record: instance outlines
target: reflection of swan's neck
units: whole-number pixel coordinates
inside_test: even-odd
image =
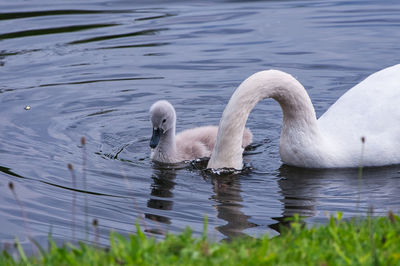
[[[281,157],[284,162],[287,156],[292,156],[293,150],[293,146],[300,148],[319,138],[319,134],[315,112],[310,99],[303,86],[295,79],[291,75],[274,70],[258,72],[247,79],[236,89],[224,111],[219,126],[219,130],[216,143],[209,162],[208,167],[216,169],[225,167],[238,169],[242,169],[242,139],[244,128],[250,112],[260,100],[267,98],[274,98],[280,105],[283,112],[283,122],[280,146]]]

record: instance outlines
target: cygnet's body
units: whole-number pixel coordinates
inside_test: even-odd
[[[280,140],[280,153],[282,161],[286,164],[302,167],[315,168],[325,168],[371,166],[379,166],[393,164],[400,164],[400,64],[382,70],[371,75],[363,81],[348,91],[341,97],[317,120],[312,103],[304,87],[294,78],[289,74],[276,70],[262,71],[254,74],[248,78],[236,89],[224,111],[220,122],[217,141],[208,164],[208,169],[229,168],[242,169],[242,147],[236,144],[241,136],[249,114],[257,103],[266,98],[272,98],[280,104],[283,114],[283,122]],[[362,145],[362,138],[366,141]]]
[[[167,163],[176,163],[201,158],[210,157],[212,151],[214,147],[218,131],[218,126],[206,126],[189,129],[181,132],[175,135],[176,125],[176,113],[174,108],[168,101],[162,100],[153,104],[150,109],[150,117],[153,127],[153,134],[150,143],[150,147],[152,148],[151,159],[155,161]],[[251,143],[252,139],[252,133],[247,129],[245,129],[241,139],[239,145],[245,147]]]

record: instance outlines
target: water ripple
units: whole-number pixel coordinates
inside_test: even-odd
[[[28,244],[19,207],[8,188],[9,181],[14,183],[21,201],[25,204],[28,222],[39,242],[46,243],[50,225],[57,241],[94,239],[95,234],[85,228],[85,217],[99,220],[99,240],[105,245],[111,228],[124,233],[134,232],[136,220],[151,235],[159,237],[168,232],[179,232],[189,225],[198,236],[203,232],[204,215],[208,216],[210,236],[217,240],[243,235],[259,236],[264,233],[278,234],[287,217],[296,213],[306,216],[309,224],[327,222],[326,212],[342,211],[345,218],[362,215],[373,205],[376,215],[384,215],[387,210],[400,211],[399,166],[365,169],[361,180],[354,169],[310,170],[283,166],[279,154],[279,139],[282,117],[280,106],[272,101],[264,101],[256,106],[247,123],[254,135],[254,145],[245,151],[246,170],[218,177],[206,171],[206,161],[190,162],[174,165],[154,163],[150,158],[151,125],[148,114],[151,104],[160,99],[167,99],[176,106],[178,131],[197,126],[218,123],[224,108],[233,91],[243,80],[256,71],[273,68],[284,70],[296,77],[307,89],[319,116],[342,94],[371,73],[400,61],[398,50],[400,3],[387,1],[219,1],[210,3],[181,2],[79,1],[58,1],[40,0],[35,2],[17,1],[0,3],[0,163],[0,192],[3,205],[0,209],[0,239],[13,240],[16,235]],[[76,198],[76,238],[72,237],[72,212],[74,194]],[[73,165],[76,185],[67,164]],[[83,136],[87,142],[84,146],[80,141]]]

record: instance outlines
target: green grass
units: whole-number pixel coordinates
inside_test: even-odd
[[[339,213],[336,218],[331,218],[327,225],[308,228],[303,225],[298,219],[279,236],[271,238],[266,235],[257,239],[248,238],[244,239],[237,239],[229,243],[224,242],[220,243],[209,241],[206,236],[194,238],[189,228],[179,235],[168,234],[163,241],[157,241],[146,236],[139,228],[137,233],[126,238],[116,233],[110,233],[110,246],[107,250],[84,244],[77,247],[68,244],[59,248],[55,243],[51,243],[48,251],[34,257],[27,258],[20,249],[19,258],[15,260],[5,252],[0,256],[0,265],[135,265],[278,265],[400,265],[400,217],[390,213],[387,217],[356,219],[348,221],[342,220]]]

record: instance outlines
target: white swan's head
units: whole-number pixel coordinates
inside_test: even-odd
[[[153,132],[152,137],[150,143],[150,148],[156,148],[162,136],[169,133],[175,129],[176,117],[176,113],[174,108],[168,101],[164,100],[160,100],[153,104],[150,109],[150,119],[152,123],[153,128]]]

